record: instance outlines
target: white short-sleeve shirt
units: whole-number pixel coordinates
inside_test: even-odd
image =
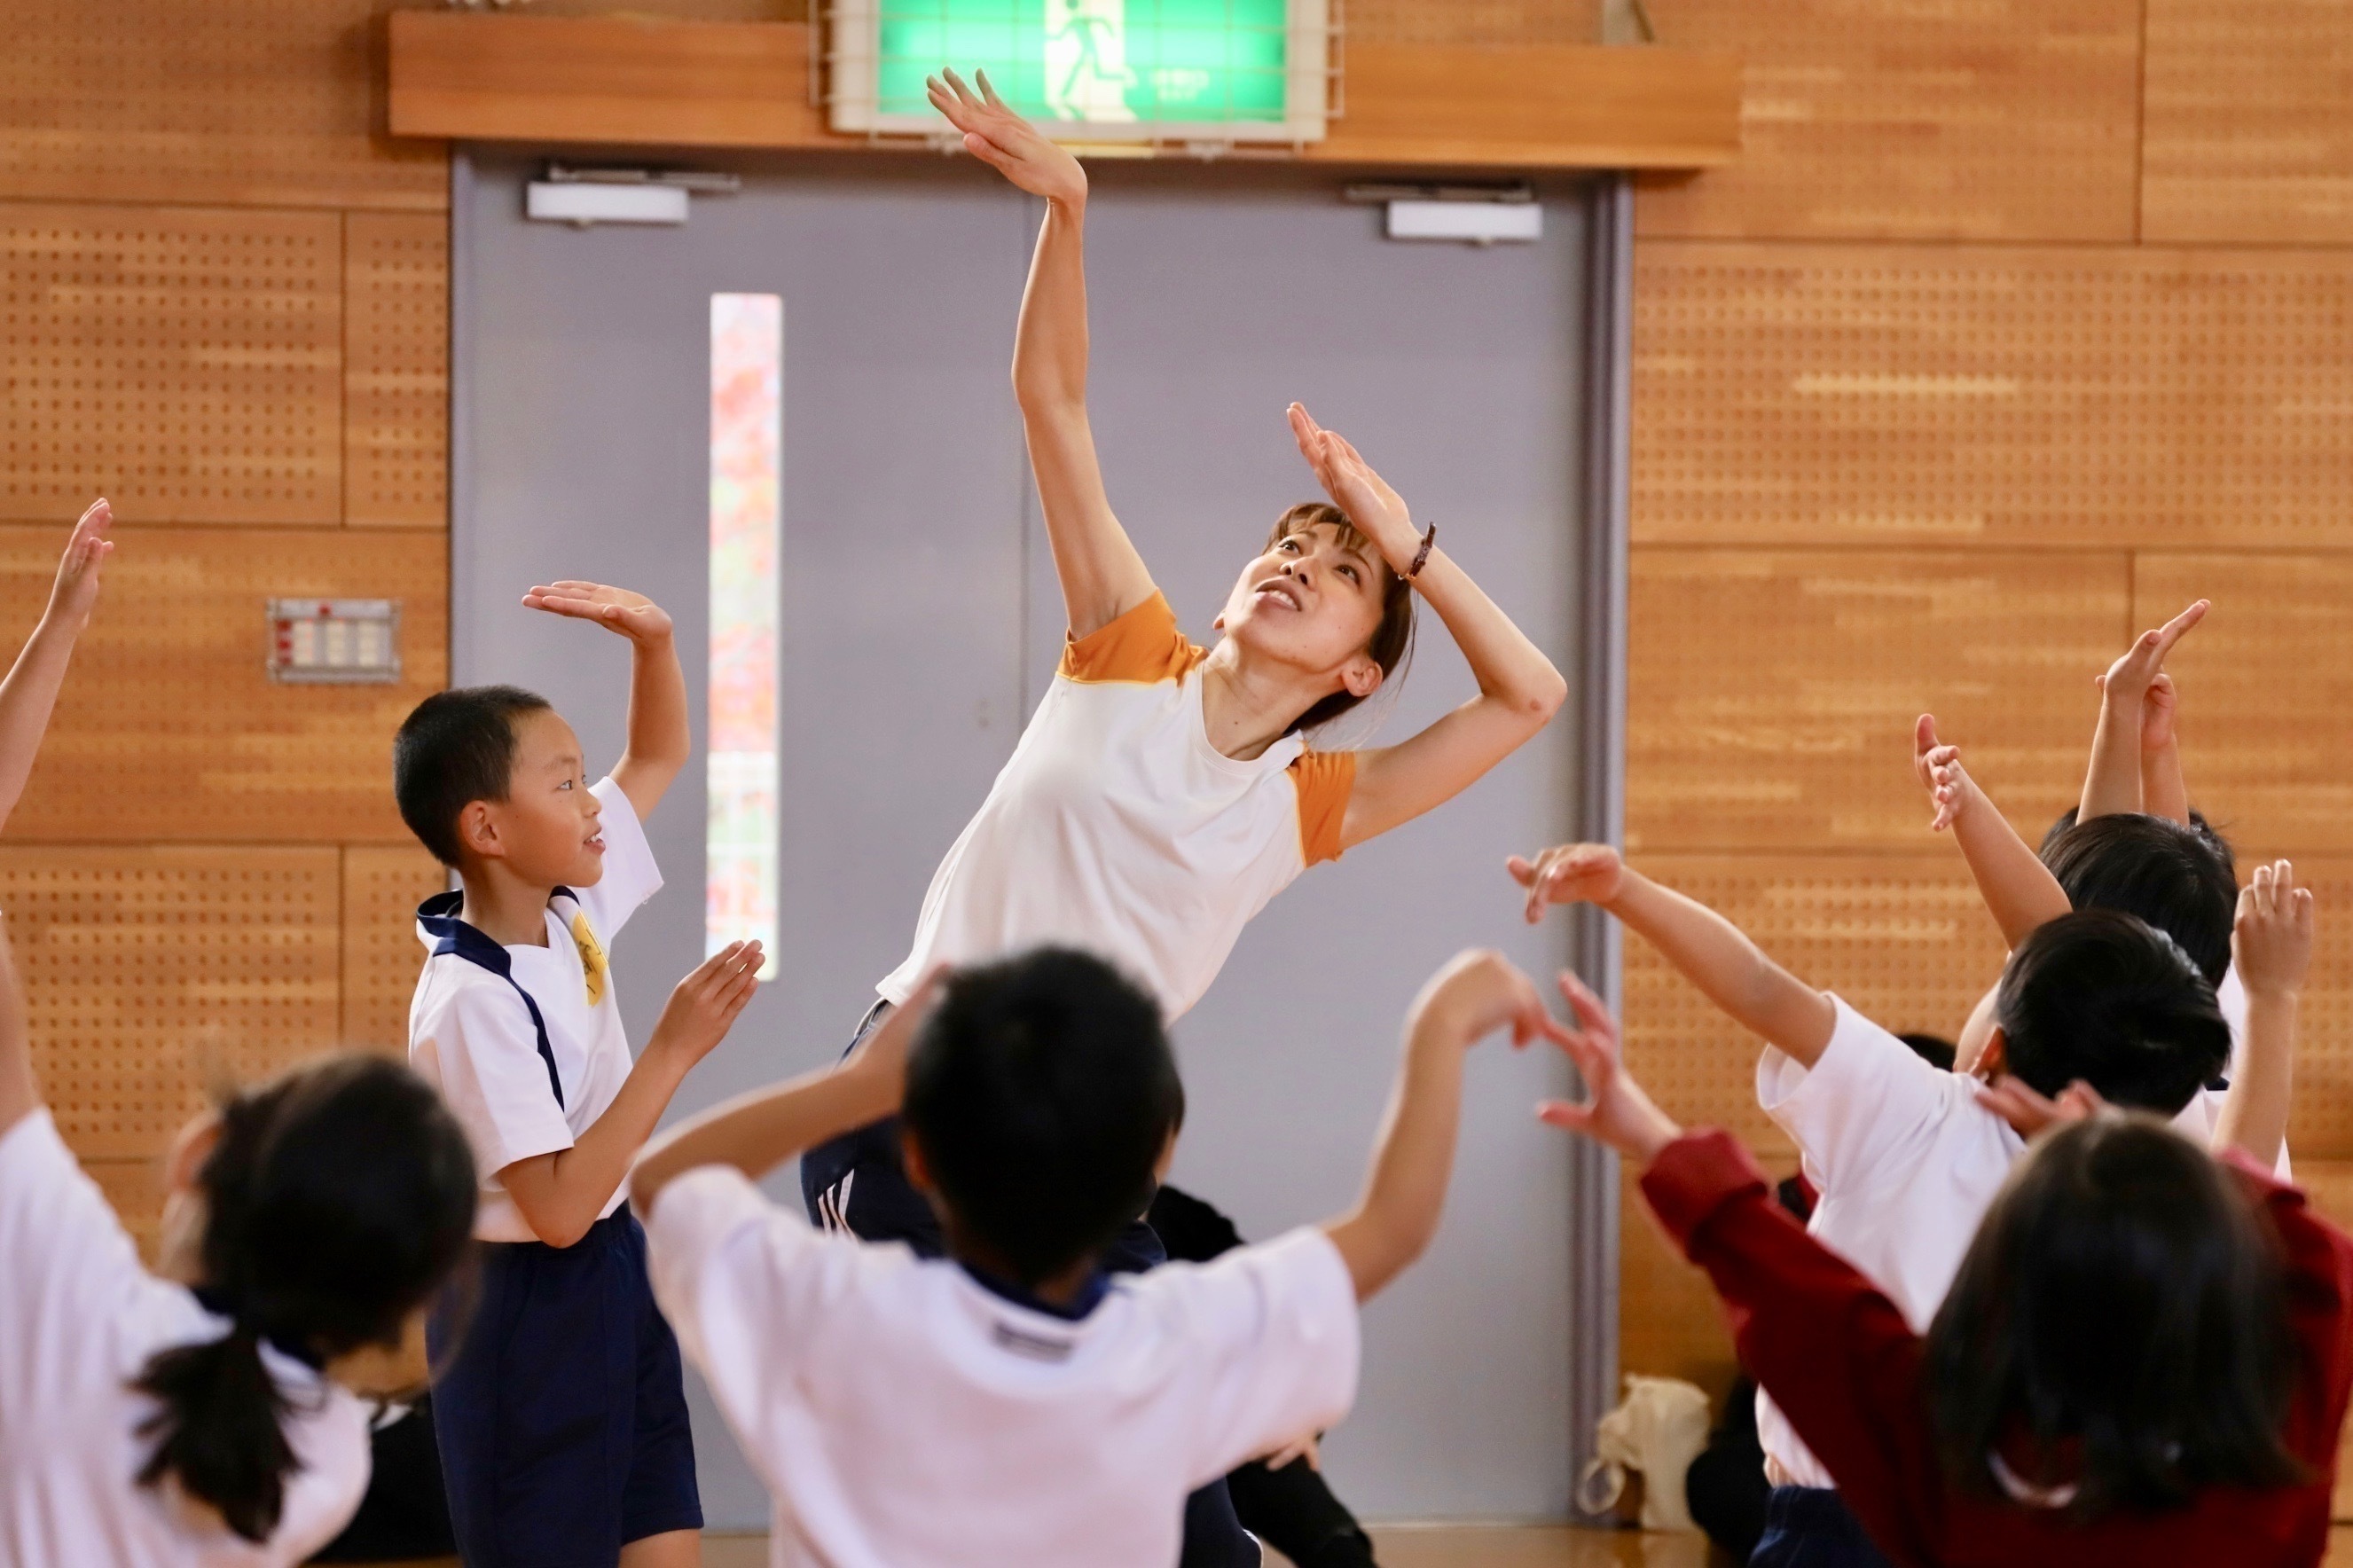
[[[439,1090],[469,1138],[483,1185],[474,1235],[484,1241],[525,1242],[538,1239],[496,1175],[516,1161],[570,1148],[611,1104],[633,1066],[607,956],[611,942],[631,914],[661,886],[661,878],[635,807],[610,776],[593,787],[603,806],[604,868],[598,882],[552,900],[545,914],[545,944],[503,947],[512,982],[456,952],[435,952],[444,940],[421,918],[417,931],[428,954],[411,1005],[408,1055],[411,1066]],[[517,988],[531,994],[543,1021],[562,1099],[560,1105],[530,1012]],[[625,1199],[625,1188],[617,1188],[599,1215],[613,1213]]]
[[[1076,1321],[1006,1300],[955,1263],[814,1230],[796,1213],[769,1203],[733,1168],[706,1167],[671,1181],[646,1217],[655,1295],[775,1500],[771,1557],[775,1568],[1148,1568],[1177,1562],[1186,1495],[1247,1459],[1339,1421],[1354,1400],[1359,1353],[1357,1307],[1348,1268],[1323,1232],[1304,1229],[1201,1266],[1174,1265],[1111,1282],[1098,1304]]]
[[[269,1568],[302,1562],[337,1535],[357,1509],[371,1472],[367,1410],[357,1399],[298,1361],[264,1347],[263,1361],[292,1407],[282,1427],[300,1464],[286,1483],[280,1524],[266,1542],[249,1542],[183,1498],[137,1483],[153,1444],[137,1432],[156,1406],[128,1385],[159,1350],[225,1337],[230,1324],[200,1305],[189,1289],[147,1274],[111,1208],[64,1145],[45,1110],[22,1118],[0,1137],[0,1563],[20,1568]]]
[[[2010,1124],[1978,1102],[1978,1079],[1931,1067],[1898,1038],[1835,997],[1836,1022],[1831,1040],[1810,1071],[1778,1048],[1767,1048],[1757,1066],[1757,1090],[1760,1105],[1799,1144],[1805,1172],[1820,1194],[1807,1229],[1889,1295],[1915,1331],[1924,1331],[1941,1303],[1982,1218],[2025,1144]],[[1828,1488],[1835,1483],[1761,1389],[1757,1402],[1760,1442],[1797,1484]]]

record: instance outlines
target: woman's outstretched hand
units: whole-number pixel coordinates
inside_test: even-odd
[[[927,79],[929,101],[962,133],[966,151],[998,171],[1020,189],[1060,205],[1074,206],[1083,204],[1088,192],[1087,176],[1075,156],[1043,135],[1000,100],[983,71],[976,71],[976,85],[967,85],[953,69]]]
[[[1320,426],[1300,403],[1290,404],[1286,414],[1301,451],[1332,501],[1383,552],[1392,568],[1403,574],[1418,551],[1419,535],[1412,521],[1410,510],[1399,494],[1378,475],[1346,439]]]
[[[1572,974],[1563,972],[1558,984],[1581,1027],[1557,1037],[1585,1079],[1587,1097],[1582,1103],[1556,1100],[1541,1102],[1536,1112],[1546,1123],[1588,1136],[1647,1167],[1668,1144],[1682,1135],[1682,1129],[1652,1102],[1645,1091],[1622,1068],[1620,1033],[1604,1003]]]

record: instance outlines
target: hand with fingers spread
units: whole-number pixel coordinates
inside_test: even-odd
[[[641,647],[657,648],[670,645],[673,626],[670,616],[646,596],[627,589],[579,580],[563,580],[535,586],[521,600],[525,606],[560,616],[596,622]]]
[[[105,535],[112,521],[111,503],[102,498],[91,503],[77,521],[62,555],[48,603],[47,616],[71,633],[78,633],[86,624],[99,595],[102,565],[116,547]]]
[[[1646,1166],[1683,1131],[1661,1110],[1622,1064],[1622,1047],[1618,1026],[1600,999],[1572,974],[1563,973],[1558,984],[1580,1026],[1575,1030],[1561,1030],[1554,1037],[1577,1068],[1587,1089],[1583,1101],[1546,1100],[1537,1106],[1537,1116],[1548,1124],[1591,1138]]]
[[[764,955],[761,944],[755,941],[732,942],[685,976],[674,989],[648,1042],[648,1054],[659,1050],[675,1053],[689,1066],[702,1059],[720,1043],[754,993]]]
[[[1317,424],[1303,405],[1293,401],[1286,412],[1298,447],[1330,499],[1382,552],[1392,569],[1401,575],[1410,569],[1421,539],[1406,502],[1346,439]]]
[[[1929,793],[1934,809],[1929,829],[1941,832],[1954,826],[1966,811],[1972,809],[1984,798],[1962,765],[1958,748],[1938,741],[1934,715],[1922,714],[1915,726],[1915,775]]]
[[[2084,1120],[2107,1109],[2105,1101],[2088,1082],[2073,1080],[2054,1099],[2045,1097],[2014,1074],[2003,1074],[1978,1089],[1978,1102],[2006,1121],[2023,1138],[2031,1140],[2050,1127]]]
[[[1507,860],[1507,871],[1526,891],[1525,917],[1528,924],[1538,923],[1547,904],[1580,902],[1606,906],[1620,894],[1625,873],[1621,857],[1614,847],[1598,843],[1556,846],[1541,851],[1533,861],[1515,855]]]
[[[1061,205],[1082,205],[1088,192],[1087,176],[1075,156],[1045,136],[999,99],[985,71],[976,71],[974,84],[967,84],[951,68],[926,79],[928,100],[963,136],[965,151],[1001,173],[1018,188]]]
[[[2300,993],[2309,971],[2314,942],[2315,903],[2310,889],[2297,886],[2292,863],[2283,859],[2254,868],[2249,883],[2241,889],[2232,931],[2233,962],[2251,999],[2256,995],[2294,995]]]

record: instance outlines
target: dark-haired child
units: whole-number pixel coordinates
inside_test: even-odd
[[[575,733],[544,700],[508,686],[448,690],[425,700],[404,722],[395,742],[396,792],[405,822],[463,884],[419,908],[418,932],[429,953],[411,1007],[409,1059],[443,1094],[472,1142],[482,1174],[482,1288],[462,1336],[437,1323],[434,1352],[447,1362],[432,1405],[454,1531],[467,1568],[672,1568],[699,1562],[701,1513],[677,1342],[652,1303],[640,1229],[621,1187],[630,1164],[690,1068],[717,1045],[752,994],[763,955],[756,942],[729,945],[681,982],[640,1056],[632,1063],[607,957],[610,942],[661,880],[641,826],[691,753],[685,692],[667,614],[629,591],[569,580],[532,590],[526,606],[598,623],[630,641],[633,668],[626,751],[607,779],[591,785]]]
[[[931,980],[839,1068],[742,1098],[670,1132],[646,1151],[631,1185],[648,1217],[657,1292],[776,1502],[770,1560],[781,1568],[1166,1568],[1177,1561],[1187,1495],[1238,1464],[1335,1423],[1354,1400],[1358,1358],[1357,1307],[1419,1256],[1436,1228],[1453,1159],[1465,1049],[1493,1031],[1565,1039],[1531,983],[1493,953],[1464,953],[1426,985],[1408,1023],[1404,1061],[1363,1199],[1348,1215],[1200,1264],[1109,1278],[1100,1268],[1103,1248],[1145,1208],[1171,1150],[1181,1090],[1155,999],[1096,957],[1046,949]],[[820,1230],[761,1195],[752,1181],[835,1132],[899,1111],[908,1173],[938,1212],[951,1256],[935,1259]]]
[[[1621,1067],[1605,1019],[1591,1018],[1571,1048],[1589,1089],[1585,1104],[1546,1107],[1546,1120],[1595,1138],[1635,1162],[1653,1212],[1725,1300],[1737,1346],[1887,1558],[1921,1568],[2136,1568],[2162,1563],[2314,1568],[2327,1550],[2336,1454],[2353,1378],[2353,1242],[2235,1148],[2222,1163],[2152,1118],[2099,1110],[2080,1087],[2063,1097],[2067,1115],[2087,1117],[2044,1134],[2011,1171],[1970,1240],[1949,1294],[1928,1324],[1780,1212],[1748,1152],[1723,1131],[1683,1132]],[[1852,1561],[1828,1552],[1808,1563]]]
[[[334,1536],[358,1506],[369,1477],[369,1399],[395,1395],[422,1380],[425,1306],[464,1256],[475,1209],[476,1178],[464,1136],[433,1091],[403,1066],[357,1055],[327,1058],[234,1098],[183,1131],[166,1165],[162,1277],[150,1273],[98,1187],[79,1168],[42,1104],[30,1064],[24,996],[7,939],[0,933],[0,1561],[16,1568],[277,1568],[302,1562]]]
[[[1940,1072],[1840,999],[1792,977],[1719,914],[1629,869],[1609,847],[1588,845],[1548,849],[1535,862],[1514,861],[1534,918],[1546,902],[1594,902],[1636,931],[1724,1010],[1768,1042],[1756,1076],[1759,1104],[1795,1141],[1820,1197],[1808,1228],[1855,1265],[1922,1330],[1942,1300],[1969,1238],[2024,1144],[2008,1120],[1982,1099],[1980,1080],[2013,1077],[2047,1097],[2081,1079],[2113,1102],[2175,1117],[2230,1058],[2231,1037],[2208,983],[2172,941],[2133,917],[2102,910],[2068,914],[2035,928],[2012,954],[1998,991],[1994,1028],[1980,1053]],[[1759,1401],[1759,1433],[1777,1487],[1757,1563],[1878,1562],[1843,1512],[1828,1473],[1767,1397]],[[2301,986],[2312,943],[2309,897],[2266,876],[2242,922],[2242,963],[2292,992]]]

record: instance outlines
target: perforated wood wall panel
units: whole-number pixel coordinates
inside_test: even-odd
[[[1639,233],[1660,236],[2112,240],[2134,237],[2140,9],[2137,0],[1944,0],[1930,5],[1873,0],[1645,0],[1662,42],[1736,52],[1746,62],[1742,156],[1730,168],[1645,187],[1637,206]]]
[[[334,1042],[336,1033],[338,858],[332,848],[145,847],[132,848],[14,847],[0,849],[0,898],[27,989],[34,1066],[67,1140],[85,1158],[155,1158],[217,1079],[253,1081]]]
[[[93,495],[108,495],[125,521],[333,522],[340,517],[342,221],[332,214],[0,205],[0,246],[5,248],[5,313],[0,320],[9,407],[0,444],[0,519],[72,519]]]
[[[1620,1365],[1622,1372],[1677,1377],[1705,1388],[1720,1414],[1725,1391],[1738,1369],[1719,1300],[1704,1273],[1688,1263],[1662,1231],[1637,1187],[1638,1173],[1621,1163],[1620,1244]],[[1788,1172],[1767,1163],[1777,1175]]]
[[[85,1172],[95,1181],[151,1264],[154,1260],[157,1233],[163,1204],[163,1163],[161,1159],[84,1159],[80,1162]]]
[[[2125,647],[2129,565],[2124,554],[2064,552],[1762,552],[1648,548],[1634,552],[1629,634],[1628,841],[1638,852],[1694,848],[1870,847],[1934,852],[1927,803],[1911,767],[1914,721],[1931,710],[1989,793],[2023,830],[2035,836],[2078,795],[2098,705],[2093,678]]]
[[[1600,41],[1601,0],[1345,0],[1335,10],[1344,22],[1347,37],[1375,43],[1487,46],[1589,44]]]
[[[442,867],[419,847],[354,846],[343,850],[342,913],[342,1039],[350,1044],[405,1056],[409,1005],[424,962],[424,950],[414,932],[417,904],[449,885]]]
[[[2344,718],[2353,708],[2353,555],[2179,554],[2152,552],[2136,558],[2135,622],[2153,626],[2197,597],[2211,598],[2215,607],[2168,659],[2181,701],[2179,716],[2185,773],[2195,803],[2251,848],[2271,855],[2353,851],[2353,740]]]
[[[345,219],[344,521],[353,524],[443,527],[447,520],[448,237],[447,220],[439,215],[352,214]]]
[[[448,592],[445,539],[438,533],[336,529],[121,528],[94,620],[80,643],[27,792],[7,824],[11,840],[275,842],[407,841],[389,796],[389,744],[398,722],[423,695],[446,684]],[[398,685],[278,685],[267,679],[267,598],[278,595],[396,597],[403,604],[399,645],[405,675]],[[0,627],[32,626],[45,598],[66,529],[0,526]]]
[[[2353,445],[2353,252],[2243,252],[1988,247],[1735,246],[1652,243],[1637,248],[1633,500],[1636,539],[1646,542],[1818,542],[2321,547],[2353,545],[2353,513],[2342,504]]]
[[[2353,26],[2340,0],[2148,0],[2143,160],[2142,234],[2149,240],[2340,244],[2353,238]]]
[[[447,205],[447,153],[436,144],[396,144],[378,137],[383,0],[115,0],[98,9],[76,0],[16,0],[8,8],[7,48],[0,51],[0,195],[101,201],[435,208]]]

